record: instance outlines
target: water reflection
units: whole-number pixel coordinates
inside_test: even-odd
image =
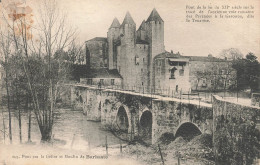
[[[79,110],[63,109],[57,109],[55,113],[55,122],[53,128],[53,134],[54,140],[53,145],[64,148],[72,148],[76,150],[84,150],[96,148],[105,146],[105,140],[107,136],[107,141],[109,145],[119,144],[120,140],[116,138],[113,134],[107,131],[101,129],[101,122],[95,122],[86,120],[86,118],[83,114],[83,112]],[[13,140],[13,144],[19,144],[19,136],[18,113],[12,112],[12,126]],[[40,144],[41,137],[37,122],[33,114],[32,116],[31,133],[31,140],[37,144]],[[22,115],[22,131],[23,143],[27,143],[28,131],[28,118],[27,113],[23,112]],[[4,109],[4,113],[6,129],[6,133],[8,133],[8,113],[6,109]],[[5,144],[9,144],[9,137],[6,137]],[[0,129],[3,130],[3,122],[1,121]],[[3,137],[3,133],[1,133],[0,140],[4,141]],[[0,120],[4,119],[3,118],[2,114],[0,114]]]

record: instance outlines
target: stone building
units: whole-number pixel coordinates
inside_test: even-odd
[[[180,91],[190,91],[189,74],[190,70],[189,69],[189,58],[184,56],[181,56],[179,53],[175,54],[167,52],[159,54],[155,57],[154,62],[155,76],[154,74],[155,79],[155,83],[154,90],[155,88],[155,93],[162,93],[166,95],[174,95]]]
[[[141,91],[146,93],[155,92],[162,89],[169,89],[177,92],[182,91],[183,93],[193,90],[209,90],[213,89],[217,90],[222,89],[226,86],[228,88],[233,85],[231,79],[229,67],[231,66],[226,60],[222,60],[214,57],[187,56],[183,56],[178,53],[175,54],[165,51],[164,40],[164,22],[155,8],[153,9],[148,18],[142,22],[138,29],[136,31],[136,24],[131,16],[129,12],[127,12],[121,25],[116,17],[107,31],[107,38],[97,37],[86,42],[86,54],[88,70],[91,72],[99,72],[92,69],[104,69],[109,73],[110,71],[117,72],[122,81],[121,85],[123,89],[130,90]],[[97,77],[93,77],[93,80],[98,81]],[[99,80],[102,81],[102,77],[98,76]],[[88,80],[92,78],[90,73]],[[212,68],[213,66],[217,68]]]
[[[89,68],[97,69],[100,68],[106,68],[107,66],[108,57],[107,54],[107,38],[101,37],[97,37],[90,40],[86,41],[86,63]]]
[[[151,91],[154,86],[152,78],[154,79],[153,75],[154,75],[152,66],[154,57],[159,54],[165,52],[164,41],[164,22],[157,11],[154,8],[146,21],[143,21],[137,31],[136,28],[136,24],[131,16],[129,12],[127,12],[123,21],[121,25],[116,17],[107,32],[107,38],[95,38],[90,40],[86,42],[86,46],[87,60],[87,64],[91,70],[91,68],[98,68],[103,67],[112,70],[116,69],[118,71],[122,78],[123,83],[122,84],[124,89],[130,89],[137,90],[142,89],[146,91],[146,92]],[[107,51],[107,54],[104,53]]]
[[[122,78],[121,76],[116,69],[110,70],[109,70],[105,68],[100,68],[98,69],[91,69],[89,70],[84,78],[80,78],[80,81],[83,83],[90,85],[100,85],[100,87],[107,86],[105,87],[117,88],[121,88],[122,86]]]
[[[190,65],[189,66],[190,71],[189,80],[191,84],[191,90],[200,91],[218,91],[232,89],[236,87],[236,72],[232,67],[231,61],[214,57],[211,55],[207,55],[209,56],[188,56]]]

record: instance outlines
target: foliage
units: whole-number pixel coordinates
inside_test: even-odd
[[[244,121],[241,119],[237,120],[233,120],[232,122],[226,120],[222,117],[219,117],[218,120],[217,130],[214,134],[214,138],[215,138],[214,142],[216,151],[216,158],[217,162],[221,163],[234,164],[241,164],[244,162],[249,165],[253,163],[254,159],[258,156],[260,149],[260,133],[255,124],[249,121]]]
[[[234,60],[232,66],[237,72],[237,88],[240,90],[246,89],[246,88],[250,87],[251,91],[259,90],[260,72],[260,64],[258,61],[256,56],[252,53],[248,53],[246,56],[246,58]]]
[[[41,17],[37,19],[37,24],[34,24],[32,12],[31,8],[28,6],[24,7],[19,3],[10,3],[7,7],[6,11],[1,13],[4,20],[3,24],[1,24],[1,49],[5,56],[5,61],[3,62],[6,73],[6,80],[11,80],[6,83],[6,88],[9,86],[17,92],[17,87],[24,90],[31,98],[35,115],[39,126],[43,141],[47,141],[51,139],[52,129],[54,118],[54,114],[57,97],[60,84],[69,79],[72,62],[68,54],[78,54],[78,49],[74,48],[68,48],[70,44],[74,42],[76,33],[75,29],[69,26],[66,21],[67,16],[65,15],[59,10],[57,2],[54,0],[43,0],[39,10]]]
[[[230,49],[226,49],[222,50],[220,54],[219,53],[219,57],[224,59],[231,60],[240,59],[244,56],[243,55],[238,49],[234,48],[228,48]]]
[[[199,84],[201,84],[203,79],[207,80],[206,81],[207,88],[212,91],[215,91],[223,89],[225,90],[227,89],[231,89],[234,87],[230,84],[231,85],[226,84],[229,82],[234,82],[236,77],[236,74],[235,74],[231,64],[229,61],[219,62],[218,61],[216,58],[212,58],[212,61],[207,63],[206,68],[206,69],[201,70],[203,69],[197,70],[194,73],[194,74],[197,80],[196,86],[196,90],[199,90]]]

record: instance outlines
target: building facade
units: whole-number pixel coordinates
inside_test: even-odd
[[[94,38],[85,42],[86,46],[86,63],[89,68],[98,69],[103,68],[107,68],[108,59],[107,52],[108,48],[107,43],[107,38],[101,37],[97,37],[95,38]]]
[[[167,89],[176,93],[181,92],[186,93],[192,90],[209,90],[214,89],[218,90],[224,88],[228,89],[231,85],[230,71],[227,70],[230,66],[226,60],[221,60],[217,58],[213,57],[183,56],[178,53],[175,54],[165,51],[164,40],[164,22],[155,8],[154,8],[146,21],[145,19],[136,31],[136,24],[131,16],[129,12],[127,12],[121,25],[116,17],[107,31],[107,38],[97,37],[86,42],[86,63],[90,71],[97,72],[93,69],[97,69],[104,68],[109,74],[110,70],[119,75],[115,76],[121,79],[121,85],[123,89],[139,91],[147,93],[155,92],[156,93],[162,93],[169,92]],[[89,76],[88,79],[94,78],[96,82],[101,81],[102,77],[93,77]],[[218,85],[224,82],[225,85]],[[217,69],[211,67],[213,66],[217,67]]]
[[[146,21],[143,21],[137,31],[136,28],[136,24],[131,16],[129,12],[127,12],[123,21],[121,25],[116,17],[107,32],[107,38],[103,38],[97,45],[97,38],[92,39],[86,42],[86,50],[87,64],[90,68],[99,68],[103,66],[108,70],[112,70],[116,69],[122,78],[122,87],[126,89],[140,90],[141,89],[147,92],[152,90],[155,85],[153,79],[154,79],[153,66],[153,60],[155,56],[161,53],[165,53],[164,40],[164,22],[157,11],[154,8]],[[108,54],[101,54],[105,52],[105,47]],[[107,43],[107,47],[105,46]],[[104,63],[104,65],[100,64]]]
[[[189,59],[190,64],[189,66],[190,72],[189,79],[191,86],[191,90],[196,91],[216,91],[227,90],[236,88],[236,71],[232,68],[232,64],[231,61],[214,57],[211,55],[207,55],[209,56],[189,56],[190,60]]]
[[[155,93],[161,93],[169,96],[173,96],[180,92],[185,92],[190,91],[189,74],[190,70],[189,69],[189,58],[180,55],[179,53],[175,54],[167,52],[160,54],[155,57],[154,62],[155,76],[154,74],[155,81],[155,85],[154,90],[155,88]]]

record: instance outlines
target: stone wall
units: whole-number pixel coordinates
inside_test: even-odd
[[[176,133],[178,129],[182,124],[186,123],[190,123],[198,127],[202,134],[203,133],[207,133],[211,134],[212,132],[212,122],[213,116],[212,111],[210,106],[203,106],[191,104],[183,103],[177,101],[155,100],[153,100],[153,106],[152,110],[153,114],[153,135],[152,139],[154,144],[164,133],[171,133],[175,136]]]
[[[215,95],[214,97],[213,95],[213,106],[214,126],[214,131],[218,130],[218,125],[225,125],[225,123],[232,122],[230,123],[237,124],[239,120],[240,125],[241,124],[240,121],[243,122],[249,121],[253,124],[259,125],[260,123],[260,107],[245,105],[238,103],[234,103],[230,101],[225,100],[220,97]]]
[[[259,151],[255,150],[260,144],[259,139],[260,141],[260,126],[260,107],[252,106],[248,105],[244,105],[240,103],[235,103],[225,100],[218,96],[213,96],[213,119],[214,117],[213,126],[213,137],[214,151],[216,156],[216,160],[221,163],[234,164],[242,163],[243,164],[252,164],[252,162]]]
[[[109,67],[107,66],[108,60],[108,55],[107,51],[108,47],[107,42],[105,39],[101,40],[97,40],[93,39],[86,42],[86,46],[89,51],[89,55],[86,56],[91,59],[86,59],[90,61],[90,66],[87,67],[94,68],[98,68]]]
[[[103,83],[101,87],[106,86],[108,88],[115,86],[119,88],[120,87],[122,86],[122,79],[120,78],[116,78],[113,77],[109,78],[80,78],[80,83],[90,85],[94,85],[98,86],[99,83],[101,79],[103,79]],[[112,84],[112,79],[114,82],[113,86]],[[89,82],[90,82],[93,84],[89,84]],[[91,80],[92,81],[89,81],[87,80]]]
[[[236,72],[232,67],[230,61],[217,61],[220,60],[213,57],[202,57],[196,60],[190,60],[190,64],[189,67],[190,71],[189,76],[189,80],[191,84],[191,89],[193,90],[204,91],[213,90],[220,91],[225,89],[232,89],[235,87],[236,79]]]
[[[75,100],[71,102],[77,107],[82,109],[88,120],[101,121],[102,127],[108,130],[118,130],[120,126],[119,110],[123,109],[126,115],[125,119],[127,127],[128,138],[132,140],[135,138],[141,138],[148,129],[151,136],[152,143],[154,143],[165,133],[171,133],[175,136],[178,129],[183,124],[189,123],[199,129],[201,133],[212,133],[212,117],[213,117],[211,104],[195,104],[185,103],[178,99],[171,98],[167,99],[156,99],[149,95],[142,95],[135,93],[120,91],[116,91],[112,89],[96,89],[93,87],[87,87],[80,86],[76,87],[72,87],[72,94],[71,99]],[[152,118],[145,118],[146,115],[150,114]],[[152,125],[142,125],[147,123]]]

